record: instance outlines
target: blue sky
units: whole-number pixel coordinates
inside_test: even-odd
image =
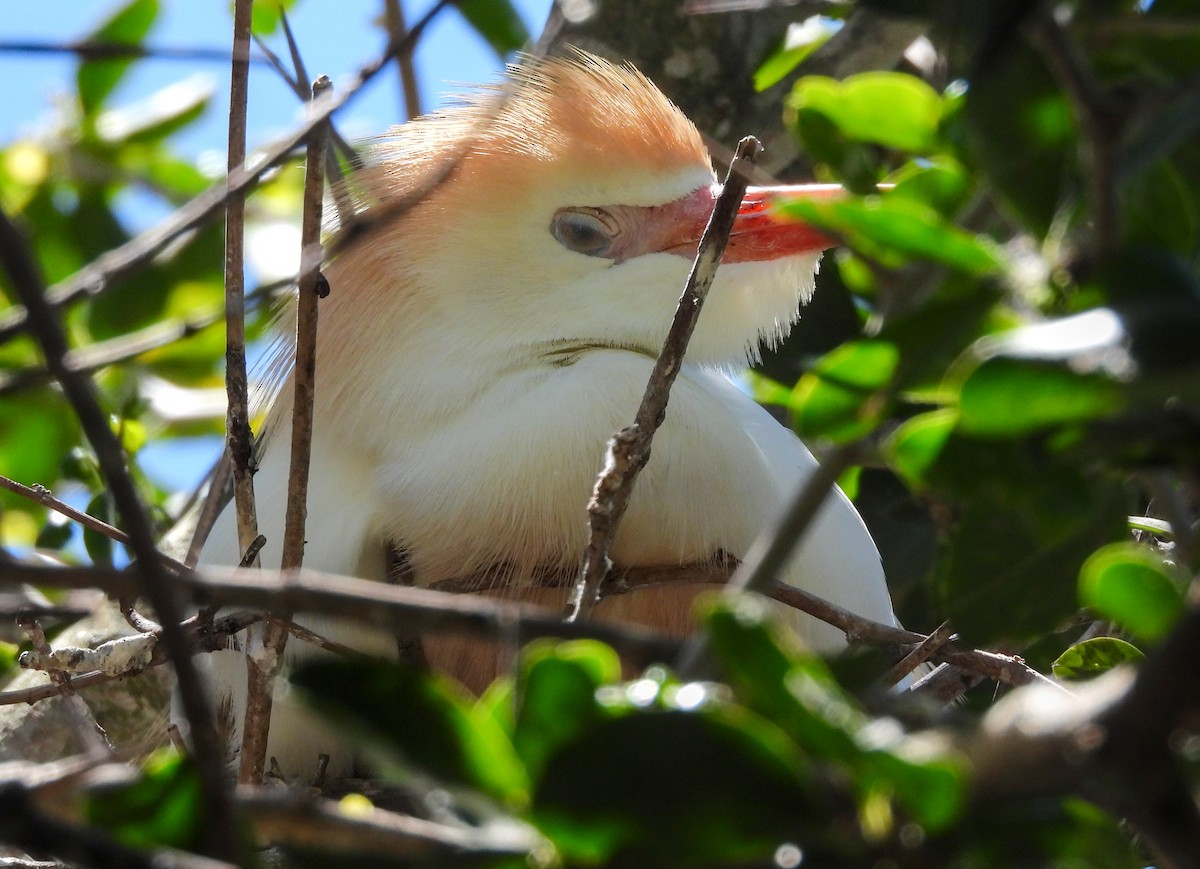
[[[290,19],[310,75],[328,74],[337,87],[384,46],[382,31],[371,22],[383,11],[383,0],[298,0]],[[202,77],[212,85],[212,99],[205,117],[173,139],[182,154],[224,166],[229,70],[227,63],[198,63],[151,59],[137,64],[108,103],[113,107],[134,103],[175,82]],[[0,108],[0,146],[29,133],[53,118],[55,102],[73,93],[76,59],[68,54],[35,55],[0,52],[0,79],[8,83]],[[443,11],[426,33],[415,55],[424,108],[428,110],[459,85],[491,80],[503,69],[501,61],[452,8]],[[117,0],[25,0],[8,4],[0,41],[59,43],[83,38],[119,6]],[[161,0],[161,14],[147,41],[148,46],[229,50],[232,3],[194,0]],[[249,148],[264,144],[294,124],[301,112],[296,98],[268,65],[250,69]],[[188,488],[196,483],[220,450],[220,438],[204,437],[153,443],[140,455],[143,467],[169,489]],[[392,67],[381,75],[336,116],[339,129],[348,139],[371,135],[403,120],[398,76]],[[130,229],[144,229],[165,215],[135,197],[121,211]],[[532,35],[539,33],[552,0],[513,0]],[[415,22],[435,0],[403,0],[407,21]],[[267,41],[273,51],[287,58],[287,44],[280,32]]]
[[[327,73],[337,85],[383,47],[382,31],[371,22],[383,12],[382,0],[344,0],[338,4],[318,0],[298,0],[290,18],[311,76]],[[440,15],[419,45],[416,60],[423,100],[428,109],[456,83],[487,81],[502,67],[500,61],[451,8]],[[46,116],[58,96],[71,93],[76,62],[70,55],[0,54],[0,79],[9,83],[0,110],[0,142],[8,142]],[[152,60],[138,64],[111,102],[116,106],[148,95],[170,83],[198,75],[211,79],[214,100],[205,118],[177,140],[185,153],[197,155],[207,150],[223,150],[228,99],[228,68],[226,64]],[[115,0],[35,0],[9,4],[0,41],[62,42],[82,38],[117,7]],[[160,17],[147,42],[150,46],[229,49],[232,3],[194,0],[162,0]],[[297,100],[268,66],[253,68],[250,89],[250,145],[263,144],[298,118]],[[385,72],[339,116],[339,125],[350,137],[370,134],[402,120],[397,76]],[[538,33],[550,6],[550,0],[514,0],[531,33]],[[430,7],[434,0],[404,0],[405,15],[411,23]],[[281,33],[268,40],[273,50],[286,58],[287,49]]]

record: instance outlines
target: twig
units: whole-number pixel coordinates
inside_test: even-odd
[[[882,681],[885,686],[894,686],[911,673],[919,666],[929,660],[953,638],[953,632],[947,621],[940,626],[899,662],[886,674]]]
[[[1047,7],[1039,14],[1035,31],[1036,40],[1049,67],[1072,102],[1085,139],[1083,153],[1088,168],[1084,174],[1087,179],[1093,232],[1092,254],[1098,259],[1111,253],[1119,242],[1119,207],[1117,187],[1117,146],[1126,117],[1116,107],[1110,96],[1102,90],[1085,58],[1056,18],[1057,7]]]
[[[609,442],[604,468],[598,477],[588,506],[589,538],[582,560],[579,579],[573,591],[566,617],[568,621],[586,618],[599,600],[605,579],[611,566],[608,555],[638,476],[649,457],[653,436],[664,420],[671,387],[682,365],[684,355],[708,291],[713,281],[749,180],[749,171],[763,149],[757,139],[749,136],[740,142],[705,230],[668,334],[651,374],[633,424],[614,435]]]
[[[244,253],[245,191],[239,191],[230,195],[226,203],[225,244],[226,390],[227,394],[226,443],[232,463],[237,532],[239,552],[244,552],[259,532],[252,476],[253,470],[253,435],[249,425],[247,368],[245,350]],[[248,95],[248,64],[253,0],[236,0],[234,10],[227,165],[230,176],[245,169]]]
[[[186,641],[178,627],[181,620],[170,580],[155,545],[155,535],[125,464],[125,455],[94,392],[93,384],[85,377],[70,371],[65,364],[68,348],[65,335],[45,294],[42,280],[25,238],[4,212],[0,210],[0,256],[11,283],[26,308],[28,320],[50,370],[55,373],[90,442],[130,540],[130,546],[139,563],[140,589],[164,624],[162,637],[173,659],[183,708],[192,729],[206,815],[207,848],[214,854],[232,859],[239,854],[232,811],[221,777],[221,755],[208,701],[187,651]]]
[[[177,210],[160,224],[95,259],[75,274],[50,288],[44,296],[52,307],[64,305],[83,297],[97,294],[145,265],[175,238],[201,224],[222,208],[229,197],[249,188],[305,140],[311,131],[345,104],[382,70],[396,53],[411,48],[434,18],[451,4],[451,0],[437,0],[399,43],[391,42],[382,55],[362,67],[350,82],[314,108],[305,121],[262,152],[248,170],[235,172]],[[6,341],[25,328],[29,317],[26,312],[16,308],[0,316],[0,342]]]
[[[77,693],[69,675],[61,670],[50,670],[48,674],[52,684],[66,704],[73,728],[86,754],[94,760],[101,761],[109,757],[112,751],[107,735],[85,702]],[[17,618],[18,625],[29,637],[34,654],[46,659],[54,656],[38,620],[27,616]],[[25,658],[32,653],[26,652],[21,657],[21,665],[25,666]]]
[[[457,632],[467,636],[502,639],[519,623],[523,635],[533,639],[546,636],[567,638],[590,637],[608,643],[638,666],[668,660],[679,650],[679,641],[644,628],[600,622],[581,624],[564,624],[559,613],[537,606],[478,596],[454,594],[305,570],[295,573],[275,573],[270,571],[207,568],[199,573],[181,574],[171,580],[177,589],[199,605],[235,606],[266,611],[318,612],[326,616],[352,618],[388,631]],[[37,565],[16,565],[0,573],[0,581],[61,588],[100,587],[113,596],[137,590],[139,579],[135,572],[103,568],[58,567],[50,568]]]
[[[79,650],[77,655],[70,650],[59,650],[49,658],[29,663],[46,664],[35,668],[49,671],[52,667],[70,673],[73,687],[78,690],[94,685],[122,679],[146,669],[168,663],[168,657],[162,642],[156,642],[150,656],[126,657],[125,667],[111,655],[104,661],[104,647],[94,650]],[[182,627],[193,654],[212,652],[227,646],[229,638],[261,620],[262,616],[258,612],[240,611],[223,617],[210,624],[191,618]],[[0,692],[0,706],[33,703],[58,695],[58,689],[54,684]],[[102,663],[105,669],[75,673],[79,664]],[[93,653],[100,652],[100,661]]]
[[[290,467],[282,549],[281,567],[286,571],[302,568],[313,428],[318,304],[325,283],[320,271],[323,256],[320,240],[324,184],[324,168],[328,143],[328,125],[321,125],[313,129],[307,153],[301,240],[301,269],[298,288]],[[288,636],[286,621],[291,614],[274,609],[264,625],[261,655],[247,655],[248,688],[238,780],[244,784],[260,784],[265,766],[274,679],[282,662]],[[322,75],[312,86],[313,102],[332,87],[328,78]]]
[[[414,119],[422,114],[420,95],[411,51],[397,52],[397,64],[403,101],[403,107],[406,119]],[[397,42],[403,39],[407,29],[402,4],[397,0],[384,0],[386,24],[390,39]]]
[[[16,40],[0,42],[0,54],[72,54],[83,60],[152,58],[176,61],[226,63],[229,61],[229,53],[223,49],[171,46],[148,46],[137,44],[94,41],[55,43]],[[250,63],[262,64],[265,59],[252,57]]]
[[[39,484],[27,486],[4,476],[0,476],[0,487],[37,503],[73,520],[86,527],[122,544],[130,544],[130,537],[114,526],[75,508],[53,496],[49,489]]]

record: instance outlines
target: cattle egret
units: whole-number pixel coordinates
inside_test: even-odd
[[[512,580],[512,596],[562,609],[564,590],[527,587],[532,569],[577,567],[587,534],[585,508],[609,436],[632,420],[669,325],[719,187],[701,137],[684,115],[639,72],[581,54],[568,59],[535,60],[510,72],[509,82],[455,107],[407,124],[376,145],[349,186],[371,198],[375,222],[325,268],[331,294],[321,302],[305,567],[383,580],[389,545],[404,552],[415,584],[501,573]],[[750,188],[670,399],[668,411],[611,551],[616,566],[681,565],[728,554],[740,558],[817,465],[808,449],[724,375],[785,335],[813,291],[816,265],[827,240],[806,226],[774,219],[769,202],[830,192],[813,187]],[[783,578],[865,617],[895,623],[878,553],[859,515],[842,492],[830,496]],[[288,474],[291,405],[290,354],[285,341],[274,368],[279,386],[255,480],[264,567],[279,567]],[[332,755],[329,774],[348,772],[354,753],[304,711],[278,687],[268,750],[288,776],[310,777],[320,752]],[[601,602],[595,616],[635,621],[677,633],[688,631],[696,585],[649,588]],[[477,688],[496,672],[495,650],[451,637],[428,637],[424,647],[431,663]],[[246,672],[240,651],[214,654],[214,679],[229,715],[231,743],[237,746]],[[299,620],[320,634],[371,653],[394,653],[395,639],[302,615]],[[238,564],[234,510],[228,507],[214,529],[201,559],[208,564]],[[799,633],[818,650],[837,650],[846,644],[839,630],[793,613]],[[292,641],[288,657],[313,654],[312,647]]]

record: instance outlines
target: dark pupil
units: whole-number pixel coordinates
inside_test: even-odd
[[[598,216],[577,212],[561,212],[555,216],[551,229],[554,236],[559,243],[570,250],[590,256],[603,256],[611,240],[610,235]]]

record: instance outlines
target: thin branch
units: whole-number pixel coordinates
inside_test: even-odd
[[[48,508],[76,522],[113,540],[126,545],[131,542],[129,536],[118,528],[71,506],[55,497],[49,489],[42,485],[26,486],[0,474],[0,487]]]
[[[48,671],[57,670],[70,673],[72,685],[76,690],[126,678],[147,669],[168,663],[168,655],[159,635],[147,640],[148,635],[139,635],[112,641],[94,649],[62,649],[51,652],[50,656],[30,657],[21,661],[23,667]],[[181,625],[192,654],[206,653],[226,648],[230,638],[263,618],[259,612],[238,611],[209,623],[197,618],[189,619]],[[0,706],[34,703],[59,694],[57,685],[51,684],[0,692]]]
[[[599,600],[611,564],[608,555],[639,473],[649,458],[652,439],[665,417],[670,390],[681,367],[688,344],[718,267],[749,180],[749,171],[763,149],[757,139],[749,136],[740,142],[704,233],[664,345],[655,363],[633,424],[614,435],[609,442],[604,468],[598,477],[588,506],[589,540],[583,555],[579,579],[573,591],[566,618],[570,621],[586,618]]]
[[[885,686],[893,686],[912,673],[916,668],[929,660],[953,638],[953,632],[947,621],[940,626],[899,662],[887,673],[882,681]]]
[[[0,210],[0,260],[25,308],[34,336],[41,346],[47,366],[55,373],[90,442],[130,540],[130,546],[139,563],[140,589],[164,624],[163,638],[174,660],[181,701],[194,737],[206,816],[207,847],[214,855],[236,858],[238,848],[232,811],[221,776],[220,752],[211,709],[187,650],[186,640],[177,627],[181,620],[169,575],[162,564],[155,543],[155,535],[125,463],[124,450],[111,429],[90,380],[69,370],[64,362],[69,350],[65,334],[45,293],[44,284],[26,239],[4,212]]]
[[[72,54],[82,60],[127,59],[151,58],[176,61],[227,63],[230,56],[226,50],[217,48],[166,46],[148,46],[136,44],[94,41],[56,43],[17,40],[13,41],[0,41],[0,54],[29,54],[36,55],[59,54]],[[261,64],[266,61],[260,57],[250,57],[250,63]]]
[[[397,53],[397,62],[405,119],[414,119],[422,114],[420,94],[411,50]],[[403,8],[399,0],[384,0],[386,25],[391,40],[397,42],[403,39],[407,30]]]
[[[1083,145],[1093,236],[1092,254],[1101,259],[1114,251],[1119,242],[1119,220],[1117,148],[1126,118],[1099,84],[1088,62],[1056,17],[1058,7],[1046,7],[1039,16],[1034,31],[1036,41],[1046,62],[1073,104],[1084,138]]]
[[[245,345],[245,284],[244,251],[245,191],[239,191],[228,198],[226,207],[224,268],[225,272],[226,370],[227,413],[226,418],[226,445],[232,460],[234,495],[239,552],[244,552],[259,532],[253,484],[253,435],[249,424],[247,371]],[[230,176],[245,169],[248,96],[248,64],[253,0],[236,0],[234,10],[227,165]]]
[[[69,675],[61,670],[51,670],[48,674],[52,684],[66,704],[72,727],[86,754],[94,760],[102,761],[110,756],[113,750],[106,734],[83,699],[78,694]],[[18,626],[27,634],[32,646],[32,653],[46,659],[51,657],[53,652],[38,621],[27,616],[17,618]],[[30,653],[23,653],[21,664],[25,666],[24,660]]]
[[[328,144],[328,124],[314,128],[307,152],[301,239],[301,270],[298,287],[290,466],[281,561],[283,570],[298,570],[303,563],[309,473],[312,444],[318,314],[318,302],[327,290],[320,268],[323,256],[320,240],[324,186],[324,169]],[[264,771],[272,705],[274,679],[282,662],[287,640],[290,614],[276,609],[268,616],[263,633],[261,655],[247,655],[248,688],[238,780],[244,784],[260,784]],[[314,102],[333,86],[325,75],[314,82],[312,92]]]
[[[350,618],[388,631],[453,632],[475,637],[503,640],[518,624],[524,637],[596,638],[611,645],[638,666],[668,660],[679,651],[679,641],[645,628],[601,622],[564,624],[559,613],[537,606],[481,596],[454,594],[305,570],[292,574],[256,570],[207,568],[202,572],[183,573],[171,579],[175,589],[198,605],[231,606],[268,611],[318,612],[325,616]],[[92,567],[49,567],[21,564],[7,567],[0,577],[0,582],[62,588],[102,588],[111,596],[132,593],[139,587],[138,568],[126,571]]]

